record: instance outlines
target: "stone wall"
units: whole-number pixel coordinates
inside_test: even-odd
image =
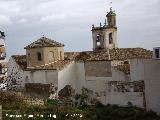
[[[45,47],[43,48],[36,48],[28,49],[26,50],[27,60],[27,66],[30,67],[38,66],[46,64],[59,60],[64,60],[64,52],[63,47]],[[37,56],[38,51],[40,53],[41,53],[42,60],[40,61],[38,61]],[[51,56],[49,55],[50,53],[51,52],[54,54],[52,55],[53,59],[50,59]]]
[[[103,77],[111,77],[112,76],[111,67],[111,62],[109,61],[89,61],[85,62],[85,75],[88,76]]]
[[[128,81],[111,81],[107,83],[109,84],[108,85],[107,89],[108,88],[106,92],[106,95],[101,97],[102,103],[109,104],[116,104],[122,106],[128,105],[130,103],[133,105],[140,107],[145,107],[144,94],[144,82],[142,81],[126,82]]]
[[[27,67],[32,67],[37,66],[44,65],[45,61],[44,63],[44,55],[45,57],[44,52],[44,48],[34,48],[32,49],[26,49],[27,63]],[[40,53],[42,58],[42,60],[40,61],[38,61],[37,53]]]
[[[50,84],[46,84],[34,83],[26,83],[25,86],[25,94],[29,95],[29,96],[44,97],[49,97],[51,90],[51,85]]]

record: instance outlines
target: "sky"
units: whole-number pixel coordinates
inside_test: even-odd
[[[160,0],[0,0],[0,30],[5,32],[6,36],[5,43],[6,41],[7,56],[9,57],[12,55],[25,54],[24,47],[36,40],[44,35],[45,36],[52,39],[65,44],[65,51],[81,51],[92,50],[92,35],[91,30],[92,24],[98,27],[100,22],[104,23],[105,17],[111,6],[116,12],[117,16],[118,38],[118,46],[122,48],[138,47],[142,47],[147,49],[151,49],[154,47],[160,46]],[[112,2],[112,4],[109,3]]]

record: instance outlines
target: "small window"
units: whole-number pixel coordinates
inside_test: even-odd
[[[97,36],[97,42],[100,42],[101,38],[101,35],[99,33]]]
[[[42,57],[40,52],[38,52],[37,55],[37,60],[40,61],[42,60]]]
[[[159,49],[155,49],[155,57],[158,58],[160,57],[159,54]]]
[[[62,60],[62,51],[60,51],[60,60]]]
[[[30,61],[30,53],[28,53],[28,58]]]
[[[99,46],[101,45],[101,41],[102,37],[100,34],[98,34],[96,40],[96,45]]]
[[[112,33],[109,33],[109,44],[112,44],[113,42]]]

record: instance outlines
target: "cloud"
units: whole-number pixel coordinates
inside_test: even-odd
[[[18,21],[20,23],[26,23],[27,21],[27,19],[23,18]]]
[[[0,25],[3,26],[7,26],[12,24],[12,22],[10,18],[4,15],[1,15],[0,13]]]
[[[27,19],[23,18],[19,20],[19,23],[26,23],[27,21]]]
[[[60,20],[64,20],[67,16],[64,14],[57,14],[53,15],[47,16],[40,18],[40,22],[50,23],[55,22]]]
[[[23,47],[42,36],[42,33],[49,37],[50,37],[65,43],[66,45],[65,49],[68,51],[72,51],[91,50],[92,46],[91,27],[92,24],[96,24],[94,25],[98,27],[100,22],[104,23],[105,16],[111,5],[108,1],[104,0],[26,0],[0,0],[0,28],[8,34],[6,39],[8,51],[9,55],[22,53],[26,53],[24,51],[22,52]],[[150,49],[155,46],[160,45],[159,39],[160,29],[160,13],[160,0],[154,0],[147,2],[144,0],[122,0],[124,1],[116,0],[112,0],[113,4],[112,5],[116,11],[117,15],[118,37],[118,42],[120,47],[142,47]],[[13,45],[15,41],[19,49]]]

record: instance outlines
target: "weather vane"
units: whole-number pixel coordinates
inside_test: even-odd
[[[43,32],[42,33],[42,37],[44,37],[45,36]]]
[[[112,2],[110,2],[110,11],[112,11]]]

